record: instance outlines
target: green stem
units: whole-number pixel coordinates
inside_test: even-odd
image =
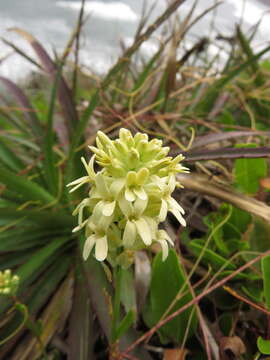
[[[111,338],[111,343],[115,343],[117,339],[117,327],[119,322],[120,310],[120,300],[121,286],[122,270],[120,266],[116,266],[114,270],[114,271],[115,291],[113,305],[112,323]]]

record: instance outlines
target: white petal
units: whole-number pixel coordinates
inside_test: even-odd
[[[94,207],[92,214],[92,221],[97,224],[100,219],[102,216],[102,211],[104,207],[104,203],[106,203],[102,200],[98,202]]]
[[[77,179],[73,181],[66,185],[68,187],[79,184],[80,183],[84,181],[84,180],[88,180],[89,178],[88,176],[84,176],[82,177]]]
[[[144,200],[142,200],[138,198],[137,198],[134,203],[134,208],[135,216],[139,216],[138,217],[143,213],[146,208],[148,203],[148,199]]]
[[[87,218],[84,222],[77,226],[78,227],[73,228],[72,233],[74,233],[80,230],[87,224],[88,220]]]
[[[110,202],[109,202],[105,205],[104,206],[102,212],[104,216],[111,216],[113,213],[115,208],[116,202],[114,201]]]
[[[110,190],[113,196],[117,197],[123,188],[125,184],[125,179],[121,178],[114,180],[110,187]]]
[[[184,215],[185,213],[184,209],[180,206],[180,205],[174,198],[170,197],[169,200],[169,206],[170,208],[174,208],[182,214]]]
[[[146,246],[147,245],[151,245],[152,241],[151,229],[150,228],[146,221],[142,218],[141,218],[137,220],[136,219],[135,223],[139,234]]]
[[[165,221],[166,217],[167,217],[168,207],[167,202],[163,199],[161,199],[161,204],[160,211],[158,217],[161,222]]]
[[[85,199],[81,202],[78,212],[78,221],[79,225],[81,225],[83,221],[83,211],[85,207],[89,205],[89,203],[90,199],[88,198],[86,199]]]
[[[136,188],[135,186],[134,191],[134,192],[137,196],[139,198],[142,200],[147,200],[148,197],[146,192],[145,191],[143,187],[138,187]]]
[[[165,230],[159,230],[159,237],[160,239],[164,239],[168,241],[166,242],[169,242],[173,247],[174,245],[174,243],[168,234]]]
[[[94,235],[90,235],[92,236],[89,236],[86,240],[84,244],[83,253],[83,259],[86,260],[90,254],[93,247],[96,241],[96,236]]]
[[[133,212],[133,208],[131,202],[127,201],[124,196],[122,196],[118,199],[118,203],[121,210],[123,214],[127,217],[131,216]]]
[[[103,174],[102,173],[98,173],[95,178],[95,181],[98,192],[100,193],[102,197],[109,197],[110,194],[109,193],[106,182],[105,183],[105,178]]]
[[[135,200],[136,198],[133,191],[131,189],[127,188],[126,187],[125,193],[125,197],[127,201],[131,202]]]
[[[77,185],[68,192],[71,193],[73,192],[88,182],[89,182],[89,177],[87,176],[83,176],[85,177],[82,177],[76,180],[71,183],[70,183],[66,186],[72,186]]]
[[[108,248],[107,237],[105,236],[101,238],[98,238],[96,241],[95,252],[95,256],[98,261],[103,261],[106,259],[108,251]]]
[[[171,193],[174,191],[176,184],[176,180],[174,175],[171,175],[169,178],[168,186]]]
[[[162,261],[163,261],[167,258],[168,254],[168,245],[166,240],[158,240],[158,241],[162,248]]]
[[[83,158],[85,157],[81,157],[81,160],[88,174],[91,179],[94,179],[95,175],[96,175],[94,171],[94,163],[95,155],[93,155],[90,160],[89,163],[90,164],[87,164],[85,159]]]
[[[155,220],[151,217],[147,216],[147,218],[145,215],[144,219],[147,223],[151,232],[151,238],[154,239],[156,238],[156,234],[158,229],[158,225],[156,221],[157,220]]]
[[[124,232],[123,237],[123,244],[125,247],[129,247],[133,245],[135,241],[137,234],[136,225],[131,221],[127,221]]]
[[[177,219],[182,226],[186,226],[186,222],[184,218],[182,216],[180,212],[174,208],[173,208],[169,210]]]
[[[107,231],[108,228],[111,224],[113,220],[113,215],[109,216],[101,216],[99,219],[97,224],[98,228],[104,231]]]

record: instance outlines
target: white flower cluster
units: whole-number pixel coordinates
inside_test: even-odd
[[[166,232],[158,228],[159,224],[165,220],[168,212],[172,213],[182,225],[186,225],[183,215],[185,210],[170,196],[177,185],[181,186],[176,180],[175,174],[181,172],[188,172],[188,169],[178,163],[184,158],[181,154],[174,158],[167,156],[170,147],[162,147],[162,141],[157,139],[149,141],[147,134],[138,133],[133,137],[129,130],[122,128],[119,133],[119,139],[111,140],[102,132],[98,132],[96,142],[97,147],[89,147],[94,154],[88,164],[81,158],[88,175],[71,182],[68,186],[72,186],[71,193],[84,184],[90,184],[90,191],[88,197],[82,200],[72,214],[78,215],[78,225],[73,231],[85,228],[86,239],[83,251],[83,258],[87,259],[94,246],[96,260],[102,261],[106,259],[117,262],[116,257],[123,260],[124,254],[133,254],[133,251],[147,247],[156,242],[161,245],[164,259],[168,256],[168,244],[174,244]],[[94,161],[100,166],[101,170],[96,173],[94,169]]]
[[[8,269],[4,271],[0,271],[0,294],[5,295],[14,295],[16,292],[17,288],[19,284],[19,277],[16,275],[12,275],[11,270]]]

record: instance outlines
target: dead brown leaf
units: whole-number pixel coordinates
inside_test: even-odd
[[[240,355],[244,354],[246,352],[246,348],[242,340],[237,336],[232,336],[230,337],[222,337],[220,340],[220,354],[221,360],[227,360],[238,359]]]
[[[260,179],[260,183],[262,187],[266,189],[270,189],[270,177],[268,178],[266,178]]]
[[[164,356],[163,360],[185,360],[187,355],[190,352],[187,349],[177,348],[173,349],[166,349],[164,352]]]

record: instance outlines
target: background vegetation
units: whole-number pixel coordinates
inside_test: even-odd
[[[186,33],[205,13],[193,18],[196,2],[182,21],[173,14],[183,1],[173,2],[153,24],[146,26],[147,14],[142,19],[132,46],[124,50],[118,61],[103,79],[81,72],[78,61],[81,29],[85,20],[82,6],[77,27],[72,35],[64,53],[52,59],[38,40],[21,29],[12,29],[25,41],[29,42],[37,57],[31,58],[10,42],[11,47],[37,66],[39,72],[22,86],[2,77],[3,90],[0,96],[0,178],[1,188],[0,211],[0,270],[10,269],[21,278],[16,294],[0,297],[0,359],[180,359],[259,359],[258,346],[262,353],[269,354],[270,324],[270,240],[269,173],[270,63],[261,57],[270,50],[270,45],[258,53],[254,52],[251,45],[255,30],[246,36],[238,26],[232,38],[219,37],[214,44],[227,52],[227,62],[221,66],[218,55],[210,60],[208,49],[210,39],[202,38],[190,48],[185,47]],[[175,193],[175,197],[186,210],[187,229],[179,228],[171,217],[163,224],[175,242],[175,250],[171,250],[167,261],[162,263],[158,248],[137,254],[134,266],[123,272],[117,281],[122,284],[120,293],[114,294],[115,280],[109,266],[100,264],[93,257],[84,263],[81,254],[84,237],[71,232],[77,220],[70,215],[86,189],[69,195],[66,184],[84,174],[80,156],[89,156],[87,145],[92,144],[99,128],[113,138],[117,135],[119,127],[129,128],[133,133],[140,131],[162,139],[174,155],[182,152],[186,157],[185,164],[192,172],[178,177],[185,188]],[[139,54],[140,47],[155,31],[170,19],[170,23],[157,52],[149,59],[142,59]]]

